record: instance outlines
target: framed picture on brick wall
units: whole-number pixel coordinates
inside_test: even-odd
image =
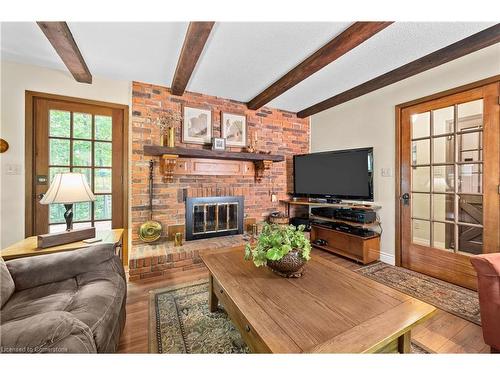
[[[185,106],[183,108],[182,137],[182,143],[211,144],[212,138],[212,116],[211,109]]]
[[[225,150],[226,146],[226,140],[223,138],[214,137],[212,140],[212,150],[223,151]]]
[[[221,115],[221,136],[226,139],[226,146],[233,147],[246,147],[247,143],[247,129],[246,116],[243,114],[238,114],[222,112]]]

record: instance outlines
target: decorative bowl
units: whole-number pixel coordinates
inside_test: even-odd
[[[268,260],[267,265],[272,271],[279,275],[283,277],[292,278],[296,278],[301,277],[304,271],[304,267],[307,261],[302,257],[301,250],[294,248],[282,258],[279,260]]]

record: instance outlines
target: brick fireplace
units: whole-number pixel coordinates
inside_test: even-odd
[[[180,248],[173,248],[171,234],[176,231],[184,231],[187,198],[232,196],[241,196],[245,199],[243,217],[247,223],[264,221],[271,211],[284,209],[278,201],[287,198],[287,192],[293,191],[293,154],[309,153],[309,119],[298,119],[294,113],[265,107],[256,111],[248,110],[244,103],[212,96],[187,92],[182,96],[173,96],[168,88],[144,83],[133,82],[132,103],[132,155],[131,172],[132,226],[131,230],[132,244],[129,263],[131,280],[162,275],[184,269],[201,266],[198,255],[204,245],[214,247],[243,243],[240,235],[222,238],[188,241]],[[144,155],[144,145],[160,145],[160,131],[154,120],[163,110],[172,109],[182,114],[182,105],[211,107],[213,135],[219,138],[221,111],[245,114],[247,118],[248,135],[257,138],[257,150],[285,156],[285,162],[274,163],[258,183],[255,178],[254,164],[246,161],[215,161],[224,171],[213,174],[211,160],[199,160],[195,161],[179,158],[172,182],[166,182],[160,171],[159,157]],[[160,240],[153,244],[143,244],[138,237],[138,228],[148,217],[148,164],[151,159],[155,160],[153,191],[153,217],[162,224],[164,230]],[[181,143],[181,125],[176,130],[176,146],[190,148],[205,148],[201,145]],[[240,148],[230,148],[229,151],[240,152]],[[272,201],[271,194],[277,196],[277,201]]]

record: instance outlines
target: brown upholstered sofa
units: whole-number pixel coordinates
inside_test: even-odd
[[[120,260],[114,253],[113,244],[99,244],[92,247],[71,251],[12,260],[5,262],[0,258],[1,283],[0,350],[5,353],[20,352],[90,353],[115,352],[125,323],[126,284],[124,270]]]
[[[491,353],[500,353],[500,253],[493,253],[475,256],[470,259],[477,272],[478,278],[478,287],[482,327],[484,340],[491,348]]]

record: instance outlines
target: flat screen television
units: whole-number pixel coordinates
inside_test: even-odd
[[[303,197],[334,199],[361,200],[373,201],[373,148],[362,148],[357,149],[323,152],[299,155],[294,155],[294,196]]]

